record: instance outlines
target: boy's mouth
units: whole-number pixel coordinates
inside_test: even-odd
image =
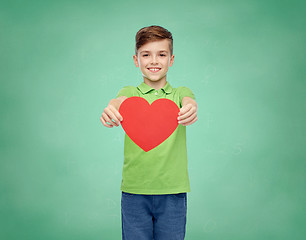
[[[155,73],[161,70],[161,68],[147,68],[149,71]]]

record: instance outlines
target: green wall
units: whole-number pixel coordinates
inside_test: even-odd
[[[305,108],[306,4],[301,1],[249,1],[245,0],[223,1],[72,1],[0,1],[1,138],[0,183],[0,239],[37,240],[41,239],[74,240],[121,239],[120,193],[124,132],[121,127],[110,129],[104,127],[98,119],[111,98],[115,97],[120,88],[127,85],[137,86],[142,80],[141,74],[132,61],[135,34],[140,28],[154,24],[163,26],[173,32],[175,61],[169,71],[167,80],[175,87],[186,86],[194,91],[199,106],[198,121],[187,129],[189,166],[191,189],[188,198],[187,240],[261,240],[304,239],[306,233],[305,128],[306,113]]]

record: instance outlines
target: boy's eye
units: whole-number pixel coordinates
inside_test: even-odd
[[[147,54],[145,54],[141,56],[143,56],[144,57],[149,55]],[[160,56],[167,56],[164,54],[160,54]]]

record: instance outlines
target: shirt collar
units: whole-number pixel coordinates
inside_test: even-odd
[[[137,88],[144,94],[145,94],[153,90],[156,90],[145,83],[143,81]],[[172,92],[172,87],[168,81],[165,86],[161,88],[162,90],[168,94]]]

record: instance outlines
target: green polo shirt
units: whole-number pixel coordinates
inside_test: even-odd
[[[125,134],[124,149],[124,159],[122,177],[121,190],[125,192],[139,194],[171,194],[185,192],[190,192],[190,188],[187,163],[186,131],[186,127],[179,124],[175,131],[162,143],[153,149],[147,152],[143,150],[131,140],[127,134]],[[172,88],[168,81],[163,88],[156,90],[143,82],[137,87],[131,86],[127,86],[123,88],[118,92],[117,97],[123,96],[130,97],[135,96],[142,97],[147,100],[150,104],[154,101],[160,98],[166,98],[174,101],[181,109],[183,97],[187,96],[195,99],[194,95],[190,89],[185,87]]]

